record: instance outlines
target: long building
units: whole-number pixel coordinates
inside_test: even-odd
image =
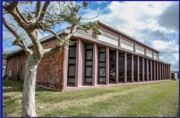
[[[40,85],[60,90],[64,90],[70,87],[95,86],[121,83],[132,82],[163,80],[170,79],[170,64],[163,62],[159,60],[159,51],[156,50],[140,42],[126,34],[102,22],[98,22],[101,30],[102,34],[98,36],[94,35],[93,31],[86,32],[79,30],[75,33],[71,40],[75,42],[73,45],[62,47],[60,51],[55,53],[48,57],[42,59],[38,69],[37,78],[37,84]],[[6,75],[10,79],[19,79],[23,80],[24,76],[24,68],[26,57],[22,50],[18,50],[10,53],[7,59]],[[41,42],[44,48],[55,47],[55,37],[49,36],[42,39]]]

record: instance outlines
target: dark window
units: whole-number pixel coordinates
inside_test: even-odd
[[[134,56],[134,81],[137,81],[137,56]]]
[[[143,66],[142,62],[142,58],[140,56],[139,59],[139,78],[141,82],[142,80],[142,66]]]
[[[93,60],[93,48],[92,44],[89,44],[85,45],[85,73],[84,84],[87,85],[92,85],[92,74]]]
[[[120,53],[119,56],[119,82],[124,82],[124,53]]]
[[[146,82],[147,80],[147,59],[144,59],[144,78]]]
[[[116,81],[116,51],[110,51],[110,77],[109,82],[111,83],[115,83]]]
[[[75,75],[76,71],[75,73],[76,69],[76,45],[71,45],[73,46],[69,46],[69,54],[68,69],[68,74],[67,85],[70,86],[75,86]]]
[[[99,48],[99,62],[98,69],[99,67],[98,72],[98,84],[105,84],[106,80],[106,68],[105,70],[106,66],[106,52],[105,48]]]
[[[148,61],[149,65],[149,80],[151,80],[151,72],[150,74],[151,70],[151,65],[150,60]]]
[[[127,55],[127,81],[131,81],[131,55]]]

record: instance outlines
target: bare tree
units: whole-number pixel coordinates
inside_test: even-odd
[[[82,15],[78,15],[79,10],[83,7],[85,7],[88,5],[86,2],[82,2],[82,4],[76,4],[72,2],[56,2],[50,3],[49,1],[43,2],[17,2],[19,1],[14,2],[10,1],[12,2],[4,2],[3,5],[3,24],[7,30],[13,34],[15,38],[13,42],[13,44],[18,46],[24,51],[27,56],[27,58],[25,66],[25,73],[23,89],[22,96],[22,116],[37,116],[35,106],[35,93],[36,79],[37,69],[39,64],[43,57],[48,56],[57,51],[63,46],[65,45],[69,45],[70,39],[76,31],[77,29],[81,29],[85,31],[92,29],[96,34],[100,34],[99,30],[98,29],[98,24],[95,22],[90,22],[82,23],[83,18]],[[44,49],[42,45],[37,36],[37,30],[42,30],[40,31],[48,32],[54,35],[56,39],[56,47],[52,48]],[[25,40],[27,37],[24,37],[21,33],[17,32],[17,28],[15,25],[8,21],[6,15],[10,15],[17,24],[28,37],[30,39],[33,46],[32,48],[29,48],[26,43]],[[69,29],[67,33],[63,35],[60,35],[53,31],[53,26],[57,24],[61,24],[65,22],[68,23],[69,27],[67,28]],[[29,4],[34,5],[34,10],[24,11],[20,10],[20,6],[26,5]],[[55,8],[54,9],[54,5],[59,6]]]

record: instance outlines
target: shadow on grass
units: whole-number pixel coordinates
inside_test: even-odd
[[[3,80],[3,93],[12,92],[22,92],[23,88],[23,81],[21,80]],[[43,91],[41,92],[46,91],[59,92],[59,90],[55,90],[41,87],[37,86],[36,89],[36,91]]]

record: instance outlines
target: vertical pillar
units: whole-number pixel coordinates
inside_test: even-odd
[[[126,84],[127,80],[127,53],[125,51],[124,56],[124,81]]]
[[[139,78],[139,56],[137,56],[137,81],[139,82],[140,81]]]
[[[157,80],[159,80],[159,65],[158,67],[159,63],[158,62],[156,63],[157,67],[156,69],[158,70],[156,70],[157,74],[156,73],[157,76]]]
[[[156,62],[154,61],[153,60],[154,64],[154,76],[153,80],[156,80]]]
[[[144,63],[144,58],[142,56],[142,80],[143,82],[145,78],[144,75],[145,72],[143,71],[145,70],[144,67],[145,66]]]
[[[93,77],[92,75],[93,79],[92,77],[93,86],[96,86],[97,85],[98,73],[98,48],[97,44],[94,43],[93,46]]]
[[[75,86],[78,87],[82,85],[82,81],[84,77],[83,78],[84,68],[84,63],[82,62],[84,62],[83,58],[84,60],[84,55],[83,44],[81,40],[79,39],[77,40],[76,51],[76,73],[75,82]]]
[[[131,82],[134,82],[134,55],[132,53],[131,58]]]
[[[69,55],[68,57],[69,53],[69,47],[68,46],[64,46],[64,56],[63,69],[63,79],[62,84],[63,82],[62,89],[66,89],[67,88],[67,84],[68,70],[68,63]]]
[[[152,67],[152,60],[150,60],[150,79],[152,82],[153,79],[153,77],[152,70],[153,72]]]
[[[148,82],[149,80],[149,59],[146,59],[146,76]]]
[[[109,82],[109,47],[107,47],[106,50],[106,83],[108,86]]]
[[[119,52],[120,51],[116,50],[116,83],[120,82],[119,81]]]

